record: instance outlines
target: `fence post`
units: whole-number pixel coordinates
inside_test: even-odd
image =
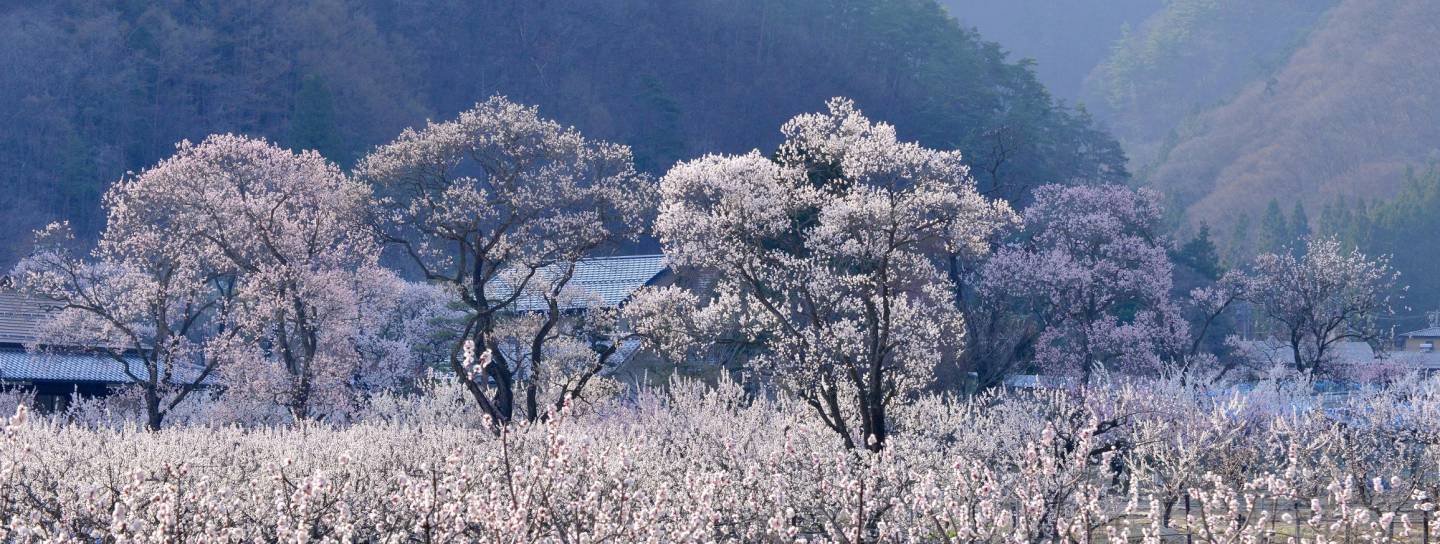
[[[1293,536],[1298,542],[1300,539],[1300,526],[1299,509],[1300,503],[1298,499],[1292,499],[1293,523],[1294,527],[1293,528],[1294,532]]]

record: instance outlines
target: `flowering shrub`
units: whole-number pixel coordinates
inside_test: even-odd
[[[136,427],[83,427],[19,410],[0,430],[0,542],[314,541],[857,542],[1076,542],[1191,538],[1195,541],[1420,541],[1426,528],[1437,533],[1432,499],[1440,488],[1440,383],[1400,386],[1327,402],[1272,383],[1243,394],[1163,382],[1109,383],[1103,388],[997,394],[961,401],[929,396],[897,408],[895,432],[882,453],[845,449],[802,401],[785,395],[753,397],[731,383],[712,388],[692,383],[565,412],[542,423],[513,425],[497,436],[458,386],[442,383],[423,396],[374,398],[359,423],[338,428],[305,421],[292,427],[254,428],[185,425],[148,433]],[[489,470],[496,458],[505,470]]]

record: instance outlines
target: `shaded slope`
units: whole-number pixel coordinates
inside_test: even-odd
[[[1147,179],[1188,209],[1191,221],[1206,220],[1226,231],[1242,213],[1257,219],[1270,198],[1285,203],[1299,201],[1314,210],[1337,195],[1388,196],[1395,193],[1407,165],[1421,164],[1440,152],[1440,94],[1433,90],[1440,81],[1440,61],[1435,44],[1440,43],[1440,3],[1418,0],[1348,0],[1332,10],[1307,41],[1270,80],[1249,84],[1233,101],[1196,117],[1174,146],[1166,150]]]

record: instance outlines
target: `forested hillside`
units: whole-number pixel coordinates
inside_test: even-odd
[[[1440,29],[1433,23],[1440,14],[1440,4],[1423,0],[1347,0],[1327,13],[1305,43],[1271,77],[1248,84],[1234,99],[1194,118],[1146,176],[1149,183],[1169,193],[1187,209],[1191,221],[1205,220],[1225,228],[1232,238],[1253,239],[1255,232],[1233,232],[1242,215],[1258,220],[1269,199],[1277,199],[1287,211],[1298,202],[1313,211],[1339,196],[1387,198],[1397,195],[1408,168],[1423,167],[1440,152],[1440,130],[1433,121],[1440,112],[1440,96],[1431,91],[1440,61],[1428,45],[1438,42]]]
[[[1189,117],[1226,103],[1250,83],[1274,86],[1273,75],[1305,41],[1323,14],[1338,2],[1334,0],[1271,0],[1260,2],[1241,0],[1172,0],[1138,27],[1121,29],[1120,37],[1113,43],[1108,56],[1091,70],[1083,82],[1082,99],[1097,116],[1105,120],[1124,144],[1134,166],[1139,169],[1153,162],[1164,147],[1186,131]]]
[[[328,0],[314,2],[114,1],[62,1],[6,8],[0,16],[0,115],[6,127],[0,138],[0,227],[8,234],[0,251],[0,265],[8,265],[29,248],[28,231],[54,219],[68,218],[84,237],[101,227],[99,199],[108,184],[171,153],[175,142],[223,131],[263,136],[289,147],[316,149],[346,166],[369,148],[428,118],[446,117],[496,93],[539,106],[545,114],[593,135],[634,145],[641,168],[662,172],[677,159],[713,151],[735,152],[780,141],[774,127],[796,113],[817,110],[829,96],[848,95],[875,117],[898,125],[902,137],[966,152],[984,188],[1011,197],[1033,183],[1126,176],[1119,146],[1084,116],[1058,107],[1029,69],[1006,58],[999,47],[958,25],[932,0],[751,0],[567,2]]]

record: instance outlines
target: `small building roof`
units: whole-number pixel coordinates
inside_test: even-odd
[[[0,347],[0,383],[12,382],[81,382],[117,384],[131,382],[118,361],[103,355],[83,352],[29,352],[21,347]],[[131,371],[138,376],[144,376],[144,366],[140,359],[132,357],[126,359]]]
[[[602,307],[613,308],[624,304],[637,290],[658,280],[669,269],[664,255],[634,255],[630,256],[600,257],[583,259],[576,262],[576,269],[567,286],[580,296],[567,297],[567,302],[561,306],[561,310],[576,310],[588,307],[587,300],[593,300]],[[524,294],[515,301],[514,310],[523,312],[542,311],[548,307],[543,297],[538,294]],[[556,279],[563,271],[560,264],[543,267],[537,272],[537,276]]]
[[[1440,337],[1440,326],[1434,326],[1401,334],[1400,336],[1409,337]]]
[[[27,344],[37,339],[40,327],[47,317],[47,313],[57,308],[55,304],[24,295],[11,289],[0,287],[0,344]]]

